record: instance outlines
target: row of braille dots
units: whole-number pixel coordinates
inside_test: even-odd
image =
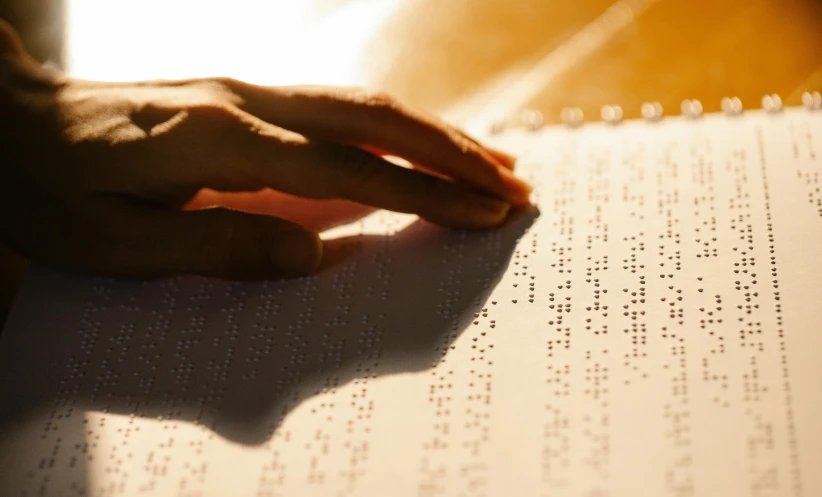
[[[544,123],[544,115],[538,110],[526,110],[519,117],[517,124],[531,130],[536,130],[542,127]],[[584,121],[584,113],[580,107],[564,107],[559,114],[563,124],[573,127],[582,125]],[[622,107],[618,105],[603,105],[600,111],[600,116],[603,121],[609,124],[617,124],[623,119],[624,113]],[[644,102],[640,108],[642,117],[650,121],[659,121],[663,116],[663,108],[660,102]],[[682,115],[692,118],[699,118],[703,112],[703,107],[700,101],[695,99],[685,99],[681,104],[680,109]],[[735,97],[724,97],[721,101],[721,110],[728,115],[738,115],[742,113],[743,107],[741,100]],[[817,110],[822,109],[822,96],[818,91],[802,93],[802,105],[809,110]],[[782,110],[783,104],[781,98],[776,94],[762,96],[761,104],[763,109],[769,112],[778,112]],[[491,133],[499,133],[509,124],[507,120],[501,120],[492,124]]]
[[[782,316],[781,299],[779,288],[777,261],[775,254],[775,235],[773,227],[771,207],[770,201],[771,197],[766,169],[766,164],[762,160],[761,165],[762,180],[765,203],[766,224],[768,247],[770,255],[771,273],[773,288],[774,307],[779,349],[781,353],[781,358],[784,399],[786,407],[786,415],[788,438],[788,445],[790,452],[792,485],[794,489],[799,489],[802,480],[801,469],[798,462],[797,438],[792,401],[791,386],[788,367],[788,356],[786,351],[784,321]]]

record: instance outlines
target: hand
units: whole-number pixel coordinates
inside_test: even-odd
[[[345,199],[375,207],[416,214],[435,223],[456,227],[485,228],[501,224],[511,206],[527,205],[530,186],[512,175],[513,158],[482,146],[458,130],[411,109],[386,96],[357,90],[308,87],[269,88],[223,78],[168,82],[108,84],[76,80],[40,69],[24,52],[11,30],[0,21],[0,35],[5,36],[5,51],[0,62],[0,117],[3,127],[0,142],[0,235],[5,243],[35,261],[71,270],[126,277],[144,277],[189,272],[225,278],[256,279],[311,273],[319,266],[323,245],[315,233],[284,219],[219,208],[188,210],[182,208],[203,188],[225,192],[252,192],[269,189],[312,199]],[[407,159],[415,168],[399,167],[379,155],[393,155]]]

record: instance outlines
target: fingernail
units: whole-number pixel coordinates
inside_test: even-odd
[[[486,146],[486,150],[497,160],[502,163],[502,165],[510,169],[513,169],[518,158],[501,150]]]
[[[507,189],[512,192],[511,200],[518,206],[530,205],[530,194],[533,190],[533,186],[527,182],[517,177],[510,171],[504,169],[499,171],[503,182]]]
[[[489,227],[498,225],[504,221],[510,211],[511,205],[507,203],[489,198],[484,198],[478,205],[483,211],[484,216],[483,217]]]
[[[320,265],[322,259],[323,247],[322,241],[316,234],[306,231],[289,231],[281,234],[277,237],[278,247],[273,247],[270,253],[274,265],[290,275],[307,275],[316,272]]]

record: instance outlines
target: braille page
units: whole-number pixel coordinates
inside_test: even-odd
[[[0,496],[366,496],[811,497],[822,495],[822,201],[821,185],[822,114],[794,108],[779,112],[601,125],[508,131],[494,138],[499,146],[520,155],[519,172],[535,184],[535,208],[515,215],[501,229],[482,232],[447,231],[404,215],[379,212],[323,234],[343,256],[319,275],[295,280],[243,284],[190,277],[128,283],[33,268],[0,341]]]

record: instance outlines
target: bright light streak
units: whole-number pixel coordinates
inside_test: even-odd
[[[450,120],[457,121],[472,119],[469,130],[478,133],[485,132],[489,123],[496,122],[510,113],[512,109],[521,109],[532,99],[542,92],[549,90],[554,81],[573,67],[607,45],[614,37],[633,23],[635,19],[660,0],[618,0],[598,17],[582,28],[558,47],[551,46],[544,55],[526,64],[518,65],[490,80],[483,88],[454,105],[446,115]]]
[[[170,79],[224,75],[268,85],[309,83],[316,84],[358,85],[365,83],[361,60],[373,35],[395,10],[399,0],[361,0],[348,2],[322,18],[313,11],[312,2],[293,0],[69,0],[68,52],[70,73],[80,78],[107,81],[121,81],[151,79]]]

